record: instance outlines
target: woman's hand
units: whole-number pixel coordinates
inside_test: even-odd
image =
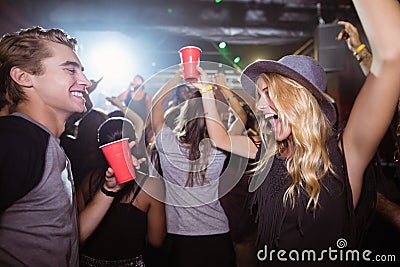
[[[199,82],[203,82],[208,83],[209,81],[209,79],[207,73],[203,70],[205,69],[201,68],[198,64],[196,67],[196,68],[198,71],[200,75],[200,77]]]
[[[207,74],[204,70],[204,69],[199,66],[196,66],[197,69],[199,73],[199,77],[198,81],[192,83],[193,86],[200,90],[210,84],[209,78]]]
[[[361,44],[358,31],[356,27],[352,24],[350,22],[342,21],[338,21],[339,22],[337,23],[345,28],[341,31],[340,31],[337,37],[337,40],[345,40],[347,44],[349,50],[353,51],[354,52]]]
[[[108,101],[115,106],[121,109],[125,106],[123,105],[122,101],[117,97],[114,96],[110,97],[106,97],[107,102]]]
[[[123,188],[124,186],[124,184],[117,184],[113,169],[110,167],[109,167],[106,172],[105,177],[105,182],[103,186],[107,191],[117,192]]]

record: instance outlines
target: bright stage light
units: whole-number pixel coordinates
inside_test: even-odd
[[[112,84],[112,87],[119,86],[118,90],[122,90],[119,84],[124,84],[124,86],[129,83],[133,76],[140,66],[142,60],[140,57],[141,53],[131,38],[123,34],[116,32],[82,32],[78,37],[83,48],[79,53],[82,58],[85,68],[85,73],[90,77],[104,77],[102,84],[108,83]]]
[[[218,46],[220,46],[218,47],[222,49],[226,48],[227,44],[226,43],[222,41],[223,42],[220,42]]]
[[[239,63],[241,60],[242,59],[238,56],[236,57],[235,57],[233,61],[234,61],[235,64]]]
[[[125,50],[124,47],[117,43],[105,43],[95,46],[91,52],[91,59],[90,64],[100,73],[104,76],[109,77],[117,78],[121,76],[124,72],[128,71],[132,76],[132,64],[130,54],[132,53],[128,50]]]
[[[83,32],[78,32],[74,34],[79,41],[79,49],[78,54],[81,59],[85,69],[85,75],[90,79],[97,80],[102,77],[104,77],[95,91],[91,95],[92,102],[98,107],[106,109],[104,105],[109,103],[105,100],[105,96],[115,96],[121,93],[129,84],[135,74],[142,73],[141,69],[143,65],[142,51],[138,49],[138,46],[133,39],[126,35],[118,32],[100,31],[87,31]]]

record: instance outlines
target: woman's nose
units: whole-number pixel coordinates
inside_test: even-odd
[[[264,98],[265,97],[261,97],[256,104],[256,108],[260,111],[263,111],[267,109],[268,107],[268,105]]]

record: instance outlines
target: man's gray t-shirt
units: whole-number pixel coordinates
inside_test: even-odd
[[[1,143],[4,150],[0,153],[1,162],[0,181],[1,185],[7,186],[9,192],[3,192],[2,201],[7,204],[0,211],[0,266],[36,266],[40,267],[51,266],[78,266],[79,254],[79,238],[76,201],[71,170],[69,161],[59,144],[59,140],[47,129],[24,114],[19,113],[0,120],[0,125],[3,132],[0,136],[8,138],[8,143]],[[27,162],[6,163],[12,159],[22,159]],[[24,191],[24,195],[16,196],[17,191]]]

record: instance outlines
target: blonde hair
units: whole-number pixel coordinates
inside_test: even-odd
[[[305,190],[309,198],[307,205],[307,209],[311,207],[316,208],[317,206],[321,188],[319,182],[329,171],[333,172],[327,149],[327,143],[331,134],[330,125],[314,96],[304,87],[295,81],[291,79],[281,75],[273,73],[267,74],[262,73],[257,82],[258,85],[261,79],[266,82],[270,99],[274,104],[278,113],[278,117],[281,123],[283,128],[291,127],[291,135],[285,140],[280,142],[276,142],[276,149],[274,153],[278,152],[279,148],[290,143],[292,146],[292,153],[287,157],[286,167],[292,180],[291,184],[284,194],[283,202],[285,206],[288,202],[293,208],[301,190]],[[261,159],[255,171],[261,171],[266,165],[270,156],[267,152]],[[267,123],[264,119],[261,123],[264,129]],[[265,138],[263,135],[263,141],[266,142]]]

